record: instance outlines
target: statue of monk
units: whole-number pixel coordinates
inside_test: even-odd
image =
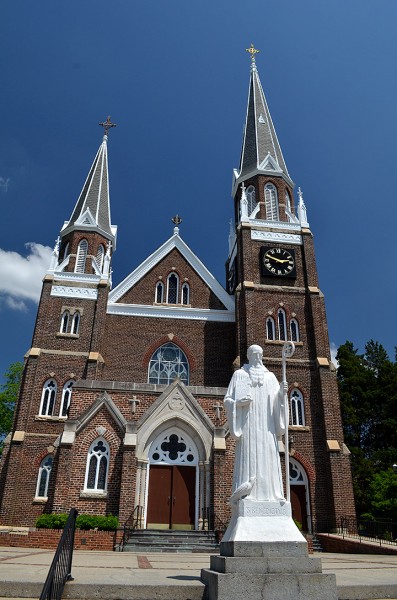
[[[234,467],[232,495],[230,501],[231,505],[236,505],[241,498],[247,497],[251,500],[278,502],[285,499],[284,495],[278,445],[278,440],[285,431],[285,419],[284,396],[287,391],[287,384],[279,384],[274,374],[264,367],[262,360],[263,352],[260,346],[252,345],[247,350],[248,363],[234,373],[229,385],[224,402],[230,433],[236,441],[236,450]]]

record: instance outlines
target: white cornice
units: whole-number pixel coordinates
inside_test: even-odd
[[[262,241],[275,242],[291,244],[298,245],[302,245],[302,236],[297,234],[277,232],[271,231],[262,231],[251,229],[251,240]]]
[[[96,300],[97,298],[98,292],[96,288],[88,288],[69,286],[64,285],[62,286],[53,285],[51,289],[51,296],[63,297],[72,298],[84,298],[92,300]]]
[[[266,229],[277,230],[285,230],[299,232],[301,231],[301,227],[299,223],[294,223],[281,221],[267,220],[255,219],[249,220],[250,224],[255,227],[258,227]]]
[[[89,284],[93,284],[98,285],[101,279],[101,275],[81,273],[72,272],[68,272],[55,270],[54,273],[54,280],[67,281],[78,283]]]
[[[177,233],[169,239],[151,255],[147,258],[131,273],[109,293],[109,304],[115,303],[169,253],[175,248],[179,251],[186,260],[211,290],[224,305],[228,311],[234,312],[234,300],[208,270]]]
[[[206,321],[229,322],[235,322],[235,317],[234,310],[220,310],[193,308],[180,306],[159,306],[132,304],[115,303],[109,302],[107,308],[107,313],[115,315],[141,317],[178,319]]]

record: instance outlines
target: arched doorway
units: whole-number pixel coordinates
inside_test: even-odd
[[[311,531],[310,505],[309,494],[308,478],[303,466],[290,456],[289,461],[290,483],[292,514],[293,518],[300,523],[301,523],[303,531]]]
[[[198,469],[199,457],[196,445],[190,437],[182,430],[174,426],[161,433],[151,444],[149,452],[149,468],[147,490],[147,504],[146,527],[153,529],[195,529],[198,525]]]

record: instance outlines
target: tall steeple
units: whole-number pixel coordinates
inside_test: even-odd
[[[108,137],[107,130],[111,127],[115,125],[110,122],[110,116],[107,121],[101,124],[105,129],[105,135],[96,155],[69,221],[65,223],[61,233],[62,237],[74,230],[83,230],[96,231],[114,244],[116,233],[116,227],[111,225],[109,187],[107,144]]]
[[[293,183],[289,175],[269,110],[256,65],[255,57],[256,49],[252,46],[246,50],[251,53],[251,70],[246,117],[240,163],[239,169],[234,171],[235,183],[237,184],[255,175],[260,174],[275,176],[282,176],[293,188]]]

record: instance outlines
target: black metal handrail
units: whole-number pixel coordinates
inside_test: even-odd
[[[347,538],[357,539],[360,543],[371,542],[375,542],[380,545],[397,545],[397,523],[387,519],[382,520],[378,519],[371,520],[365,519],[358,519],[354,516],[341,516],[332,523],[327,523],[323,522],[316,527],[316,533],[332,534],[340,536],[344,539]]]
[[[227,528],[227,524],[217,515],[214,510],[210,508],[203,509],[203,520],[204,528],[215,532],[217,543],[220,543],[225,532]]]
[[[136,529],[140,528],[142,525],[143,511],[143,507],[140,505],[136,505],[133,511],[125,522],[123,528],[123,534],[119,549],[120,551],[124,551],[124,547],[128,540]]]
[[[63,591],[66,581],[73,579],[71,572],[72,561],[76,520],[78,513],[77,509],[71,508],[70,512],[62,534],[42,591],[40,596],[40,600],[60,600],[62,596]]]

